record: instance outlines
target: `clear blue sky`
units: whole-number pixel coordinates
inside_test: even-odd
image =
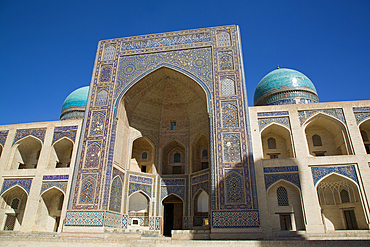
[[[370,91],[370,0],[316,0],[222,1],[122,1],[70,1],[38,0],[34,1],[12,0],[0,0],[0,56],[1,84],[0,125],[6,124],[58,120],[63,102],[69,93],[82,86],[89,85],[98,41],[105,39],[197,28],[234,24],[239,25],[241,30],[245,70],[249,104],[253,106],[253,93],[259,81],[279,64],[281,68],[291,68],[302,72],[308,76],[316,86],[321,102],[357,100],[368,100]]]

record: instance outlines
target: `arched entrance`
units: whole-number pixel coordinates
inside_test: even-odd
[[[164,219],[163,224],[163,235],[165,235],[170,236],[172,230],[180,230],[182,229],[183,221],[182,223],[183,217],[183,201],[178,197],[174,195],[169,196],[163,200],[163,215]]]

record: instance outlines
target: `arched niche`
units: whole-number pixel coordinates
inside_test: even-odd
[[[130,218],[130,222],[131,226],[148,226],[149,222],[150,199],[143,193],[139,191],[130,195],[129,200],[129,211],[128,213]]]
[[[1,230],[13,231],[18,231],[22,224],[23,218],[28,196],[24,189],[18,186],[14,186],[9,189],[1,195],[0,208],[0,222],[2,227]]]
[[[303,214],[301,202],[301,194],[299,188],[289,182],[284,180],[280,180],[274,184],[269,187],[267,192],[270,223],[273,230],[294,230],[292,231],[300,230],[304,230],[305,228],[303,217]]]
[[[306,138],[310,155],[315,156],[321,156],[344,155],[353,154],[351,146],[349,140],[347,131],[344,125],[338,120],[323,114],[319,114],[314,117],[306,124],[305,129]],[[321,145],[320,143],[318,140],[321,140]]]
[[[65,168],[70,167],[71,160],[73,149],[73,143],[70,139],[66,138],[62,138],[53,144],[50,155],[49,156],[49,168]]]
[[[205,226],[210,226],[208,225],[209,209],[209,197],[208,193],[203,190],[199,190],[195,195],[193,201],[194,208],[193,225],[194,227]]]
[[[132,171],[148,173],[152,173],[156,170],[153,166],[154,162],[154,155],[155,149],[153,143],[145,137],[139,137],[133,142],[131,160],[130,170]]]
[[[173,140],[169,142],[162,148],[162,160],[161,173],[165,175],[168,174],[185,174],[186,168],[186,158],[185,147],[180,141],[176,140]]]
[[[368,228],[357,184],[351,180],[341,175],[334,173],[332,173],[320,181],[316,186],[317,192],[322,213],[323,221],[327,230],[327,231],[342,230],[364,230]]]
[[[35,229],[38,231],[49,232],[57,232],[61,225],[61,212],[63,207],[64,199],[64,194],[59,188],[53,187],[42,193],[39,202],[37,210],[35,225]]]
[[[134,140],[141,137],[147,138],[153,145],[153,160],[152,173],[157,172],[161,174],[173,174],[172,168],[168,171],[162,169],[163,162],[167,165],[170,163],[168,157],[163,157],[163,153],[167,153],[171,151],[166,147],[168,142],[175,139],[180,143],[182,152],[181,157],[184,161],[191,161],[190,152],[192,143],[200,133],[209,133],[209,120],[207,106],[207,97],[205,89],[199,83],[183,73],[167,67],[162,67],[144,76],[122,92],[122,96],[117,99],[116,106],[117,128],[115,142],[114,163],[126,169],[128,162],[131,166],[131,158],[136,144]],[[187,170],[181,170],[181,173],[187,173]],[[170,127],[176,125],[176,129]]]
[[[367,121],[362,122],[359,127],[360,132],[364,145],[365,149],[367,154],[370,154],[370,120],[365,120]]]
[[[294,152],[291,135],[290,131],[286,128],[280,125],[273,123],[262,130],[261,135],[262,146],[263,152],[263,158],[265,159],[286,158],[290,158],[294,157]]]
[[[168,196],[162,201],[163,205],[163,235],[167,235],[167,236],[171,235],[171,231],[174,230],[181,230],[183,226],[183,203],[182,199],[175,195],[172,194]]]
[[[192,172],[195,172],[209,168],[209,140],[206,135],[200,134],[196,139],[192,147],[192,152],[193,150],[192,156],[193,160],[192,165]]]
[[[35,169],[37,166],[42,146],[42,144],[40,140],[32,136],[28,136],[24,138],[15,143],[14,147],[14,152],[13,159],[11,165],[11,169]]]

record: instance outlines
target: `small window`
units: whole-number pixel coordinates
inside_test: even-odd
[[[340,191],[340,195],[342,203],[346,203],[350,202],[350,199],[349,194],[347,190],[344,189]]]
[[[181,163],[181,154],[179,153],[175,153],[174,156],[174,163]]]
[[[143,152],[142,155],[142,159],[147,159],[147,152]]]
[[[278,206],[289,206],[288,195],[287,191],[284,187],[280,186],[277,190],[277,196],[278,202]]]
[[[18,209],[19,207],[20,200],[18,198],[14,198],[11,203],[11,208],[14,209]]]
[[[312,136],[313,146],[322,146],[322,141],[320,136],[316,134]]]
[[[366,132],[367,131],[361,130],[361,135],[364,142],[365,142],[369,141],[368,136]]]
[[[181,170],[181,166],[173,166],[173,174],[181,174],[182,173]]]
[[[141,166],[141,172],[146,173],[147,171],[147,166],[143,166],[145,165]]]
[[[276,149],[276,139],[271,137],[271,138],[268,139],[268,149]]]
[[[171,121],[170,126],[170,130],[176,130],[176,121]]]
[[[202,153],[202,157],[208,157],[208,151],[207,150],[203,150]]]

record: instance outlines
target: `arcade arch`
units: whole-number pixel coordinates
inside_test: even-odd
[[[370,120],[367,120],[362,123],[361,123],[359,127],[362,138],[365,148],[367,154],[370,154]]]
[[[42,146],[42,144],[40,140],[32,136],[28,136],[18,141],[14,146],[14,153],[13,160],[11,164],[11,169],[35,169],[37,166]]]
[[[2,230],[10,230],[8,231],[18,230],[22,224],[23,218],[28,196],[24,189],[16,185],[6,191],[1,195],[0,210],[0,222],[2,222]]]
[[[49,167],[52,168],[65,168],[70,167],[71,160],[73,149],[73,143],[70,139],[66,138],[62,138],[53,144],[49,158]]]
[[[263,159],[289,158],[294,157],[293,145],[292,144],[290,131],[284,127],[274,123],[267,127],[261,132],[261,136],[263,152]]]

